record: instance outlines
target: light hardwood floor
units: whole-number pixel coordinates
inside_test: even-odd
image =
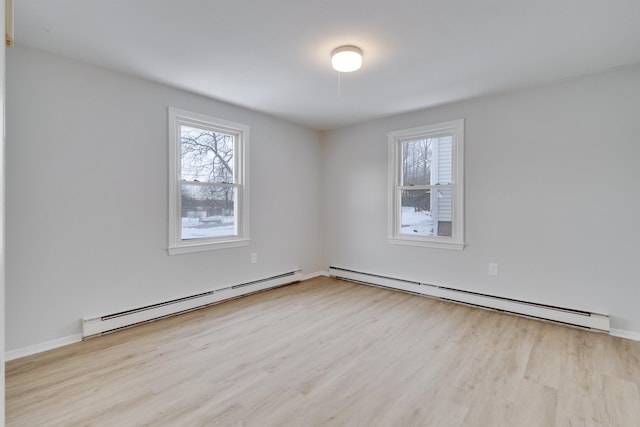
[[[8,426],[275,426],[503,426],[507,427],[560,426],[640,426],[640,343],[609,336],[328,278],[319,278],[239,299],[7,363],[6,370],[6,420]]]

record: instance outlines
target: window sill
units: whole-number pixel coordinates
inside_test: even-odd
[[[249,246],[251,239],[236,239],[232,240],[213,242],[193,243],[169,246],[168,251],[169,255],[174,255],[199,252],[222,249],[236,247]]]
[[[404,238],[396,237],[394,238],[388,238],[388,243],[392,244],[413,246],[434,248],[452,250],[458,250],[462,251],[466,245],[464,242],[445,241],[427,240],[411,238]]]

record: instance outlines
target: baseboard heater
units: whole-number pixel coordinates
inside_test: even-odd
[[[226,300],[300,281],[302,277],[302,272],[297,270],[259,280],[239,284],[149,305],[115,313],[84,318],[82,320],[82,339],[110,332],[142,323],[200,308]]]
[[[367,273],[336,267],[330,267],[329,272],[331,276],[355,282],[390,288],[433,297],[445,300],[531,317],[604,332],[610,332],[610,319],[608,314],[604,314],[540,304],[455,289],[451,288]]]

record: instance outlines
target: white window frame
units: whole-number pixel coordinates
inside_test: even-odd
[[[388,242],[392,244],[408,245],[457,250],[463,250],[465,245],[464,238],[464,118],[445,122],[387,133],[388,141]],[[421,189],[422,187],[429,188],[440,187],[452,189],[452,236],[415,236],[400,233],[401,223],[401,190],[406,189]],[[404,187],[401,184],[402,163],[402,142],[409,140],[421,138],[432,138],[446,135],[452,135],[452,184]]]
[[[169,238],[168,251],[170,255],[219,249],[249,245],[249,182],[248,170],[249,126],[214,117],[169,107],[168,112],[169,156]],[[180,128],[181,124],[230,134],[235,136],[234,157],[234,183],[225,185],[233,186],[237,189],[235,216],[236,234],[232,236],[226,236],[214,238],[186,239],[181,239],[181,190],[183,182],[181,178],[181,141]]]

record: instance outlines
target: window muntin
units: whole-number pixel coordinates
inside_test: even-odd
[[[389,164],[390,183],[389,238],[390,243],[408,244],[462,249],[464,245],[463,238],[463,188],[462,184],[463,160],[463,120],[449,122],[390,133],[389,138],[390,159]]]
[[[248,244],[248,193],[245,161],[249,128],[243,125],[180,110],[169,108],[169,117],[171,141],[170,164],[172,178],[170,188],[170,233],[169,252],[173,254]]]

